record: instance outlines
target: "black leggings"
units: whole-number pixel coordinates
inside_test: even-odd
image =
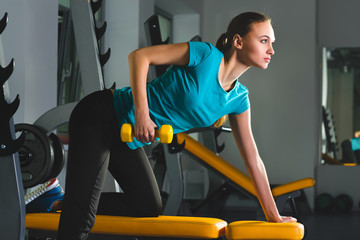
[[[96,214],[127,216],[158,216],[162,209],[162,204],[158,186],[148,159],[143,149],[130,150],[120,139],[120,133],[115,114],[111,90],[105,90],[93,93],[81,100],[72,113],[69,123],[69,144],[67,168],[65,194],[58,232],[58,240],[86,239],[94,223]],[[108,170],[119,184],[124,193],[100,193]]]

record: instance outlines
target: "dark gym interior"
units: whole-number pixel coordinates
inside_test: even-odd
[[[304,227],[305,233],[302,240],[353,240],[360,239],[360,120],[360,33],[357,16],[360,2],[352,0],[313,0],[297,1],[275,0],[105,0],[68,0],[50,1],[2,0],[0,8],[0,110],[0,187],[2,191],[0,199],[0,239],[55,239],[55,231],[27,228],[26,213],[30,213],[28,203],[41,196],[44,184],[53,179],[65,191],[65,183],[68,143],[68,122],[70,114],[79,100],[97,90],[119,88],[129,86],[128,53],[140,47],[191,41],[215,42],[232,18],[241,12],[252,11],[262,12],[271,17],[276,39],[274,45],[275,53],[267,71],[252,68],[241,77],[241,82],[249,89],[252,111],[252,125],[253,133],[266,168],[275,199],[282,214],[296,217]],[[164,215],[220,218],[228,223],[249,220],[265,220],[261,207],[252,191],[246,169],[231,132],[229,121],[219,128],[194,129],[188,133],[190,137],[179,135],[179,139],[186,138],[187,146],[175,141],[171,144],[156,143],[144,148],[153,167],[164,201]],[[108,173],[103,192],[120,192],[121,188]],[[88,239],[135,239],[131,237],[111,234],[92,234]],[[152,79],[167,70],[168,66],[150,67],[148,79]],[[181,239],[162,237],[155,239]]]

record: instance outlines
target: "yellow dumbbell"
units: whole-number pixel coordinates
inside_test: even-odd
[[[162,125],[160,129],[159,130],[155,130],[155,136],[156,138],[160,138],[160,142],[163,143],[171,143],[173,138],[173,129],[171,125]],[[122,125],[120,134],[121,136],[121,140],[124,142],[132,142],[135,137],[131,124],[126,123]]]

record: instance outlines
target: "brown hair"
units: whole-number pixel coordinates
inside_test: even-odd
[[[216,47],[224,54],[225,60],[226,61],[228,61],[230,57],[230,51],[232,44],[232,40],[235,34],[239,34],[242,37],[246,36],[246,34],[250,32],[252,27],[253,23],[269,21],[271,22],[271,19],[263,14],[255,12],[245,12],[233,18],[229,24],[226,32],[222,34],[219,38],[216,43]]]

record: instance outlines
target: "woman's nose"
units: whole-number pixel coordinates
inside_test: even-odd
[[[273,55],[274,55],[275,52],[272,44],[271,43],[268,50],[268,54]]]

